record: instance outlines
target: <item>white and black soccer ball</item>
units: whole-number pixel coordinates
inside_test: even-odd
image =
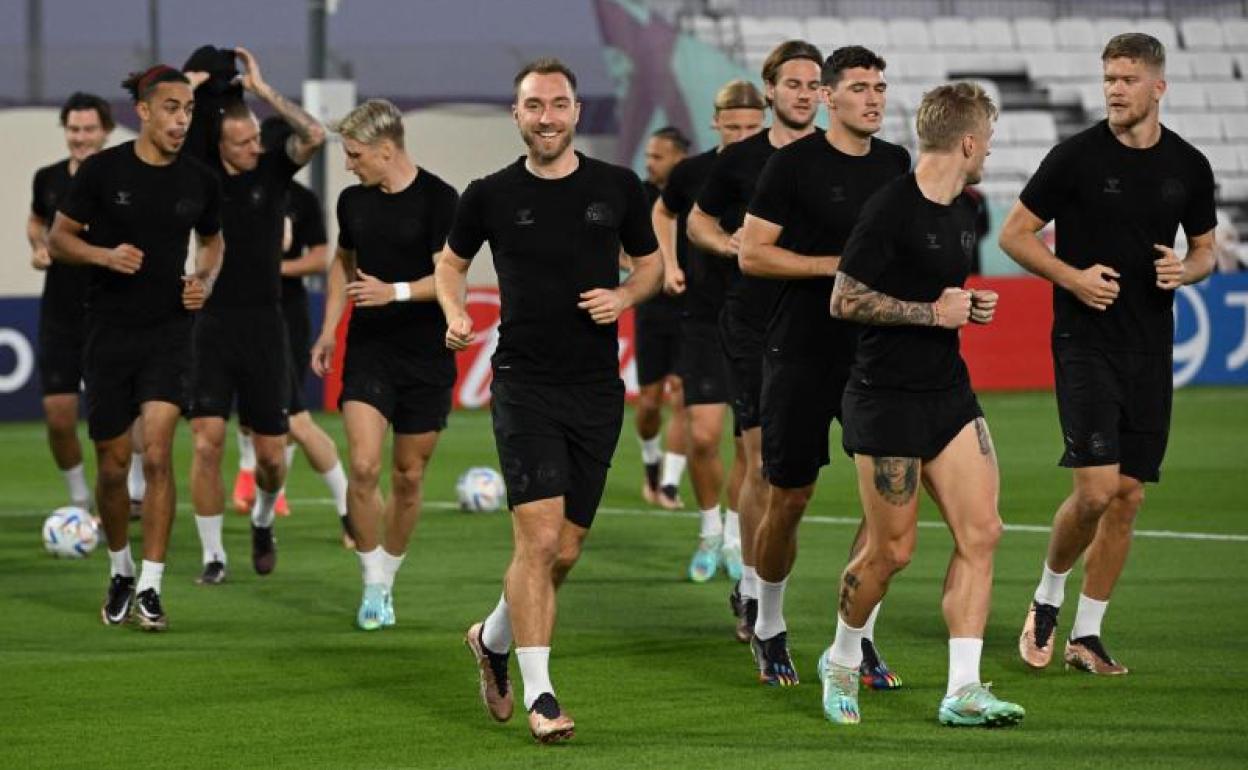
[[[472,512],[488,512],[500,510],[506,499],[506,488],[502,477],[495,469],[487,467],[473,467],[464,472],[459,478],[456,486],[458,499],[461,510]]]
[[[42,535],[45,551],[60,558],[83,558],[90,554],[98,545],[100,534],[97,526],[88,511],[76,506],[67,506],[55,510],[45,519],[42,529]]]

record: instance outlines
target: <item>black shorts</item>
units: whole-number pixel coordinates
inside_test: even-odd
[[[622,426],[624,401],[624,384],[618,380],[599,383],[553,385],[494,380],[491,387],[493,425],[502,473],[507,487],[509,508],[547,498],[563,497],[565,519],[584,528],[591,526],[603,493],[608,472]]]
[[[279,436],[288,433],[288,412],[290,380],[288,343],[284,320],[279,308],[275,305],[268,307],[232,307],[198,313],[194,328],[190,416],[229,418],[232,404],[237,400],[240,423],[265,436]]]
[[[1169,353],[1110,352],[1054,342],[1053,349],[1058,410],[1065,447],[1059,465],[1073,468],[1119,464],[1121,474],[1144,482],[1158,482],[1168,440],[1173,389],[1173,359]]]
[[[370,405],[383,415],[397,434],[418,434],[443,431],[451,408],[455,372],[453,359],[448,356],[434,359],[423,359],[384,343],[349,338],[345,355],[339,408],[348,401],[356,401]]]
[[[728,365],[730,403],[733,409],[735,420],[741,431],[753,429],[760,426],[760,413],[765,332],[750,327],[737,319],[726,309],[721,313],[720,324],[721,338]]]
[[[151,401],[170,402],[185,411],[189,387],[191,348],[191,317],[178,315],[157,323],[135,327],[110,325],[94,318],[89,325],[83,360],[88,430],[91,439],[98,441],[110,440],[124,434],[140,413],[142,404]]]
[[[680,323],[676,320],[663,315],[656,316],[638,313],[635,317],[636,370],[639,385],[645,386],[660,382],[667,376],[678,372],[678,363],[681,346]]]
[[[66,394],[77,395],[80,389],[83,376],[83,357],[86,340],[86,326],[83,320],[76,324],[60,323],[46,317],[41,317],[38,332],[38,363],[42,392],[45,396]]]
[[[677,371],[682,380],[685,404],[690,406],[730,403],[728,366],[718,326],[712,323],[690,320],[685,320],[682,325],[682,341]]]
[[[848,362],[839,362],[828,359],[783,359],[766,355],[764,362],[761,404],[763,475],[773,486],[789,489],[815,484],[820,468],[829,463],[829,432],[833,418],[840,418],[842,397],[848,377]]]
[[[984,415],[975,395],[968,383],[949,390],[926,393],[891,391],[866,392],[847,387],[842,402],[843,447],[848,454],[875,457],[898,457],[917,458],[925,462],[932,460],[970,423]]]
[[[292,415],[305,411],[307,407],[303,395],[303,387],[310,365],[311,325],[306,297],[300,296],[293,299],[284,300],[282,304],[283,315],[286,323],[291,358],[289,364],[291,379],[288,413]]]

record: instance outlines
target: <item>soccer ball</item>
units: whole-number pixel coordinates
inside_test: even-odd
[[[473,512],[488,512],[498,510],[505,501],[506,493],[504,482],[500,474],[492,468],[484,467],[475,467],[467,470],[460,477],[456,485],[458,499],[461,510]]]
[[[88,511],[75,506],[66,506],[58,509],[48,516],[42,527],[42,534],[45,550],[49,553],[61,558],[85,558],[99,543],[99,530]]]

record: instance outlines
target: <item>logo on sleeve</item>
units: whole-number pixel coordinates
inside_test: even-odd
[[[515,218],[515,224],[521,226],[526,226],[533,225],[535,221],[532,209],[526,208],[521,208],[516,211]]]
[[[1160,190],[1162,199],[1167,203],[1175,203],[1180,201],[1186,196],[1186,188],[1180,179],[1170,178],[1163,181]]]
[[[609,203],[598,201],[600,202],[593,202],[586,208],[585,215],[585,221],[590,224],[606,227],[610,227],[615,225],[615,212]]]
[[[1103,192],[1109,194],[1121,194],[1122,192],[1121,180],[1116,177],[1107,177],[1105,180],[1105,184]]]

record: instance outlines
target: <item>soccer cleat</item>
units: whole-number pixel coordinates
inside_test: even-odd
[[[540,743],[546,744],[569,740],[575,736],[575,725],[573,719],[561,710],[558,703],[551,693],[543,693],[537,698],[529,712],[529,722],[531,734]]]
[[[705,583],[714,577],[719,567],[722,538],[701,538],[699,545],[692,558],[688,568],[689,579],[696,583]]]
[[[384,621],[386,598],[387,593],[382,583],[367,583],[365,587],[360,607],[357,613],[357,626],[361,629],[367,631],[373,631],[381,628]]]
[[[274,511],[276,516],[286,517],[290,516],[291,512],[287,500],[284,488],[280,492],[275,503]]]
[[[836,724],[858,724],[861,720],[858,706],[859,672],[852,668],[835,664],[830,659],[831,649],[830,647],[819,657],[817,668],[822,684],[822,703],[825,716],[830,721]]]
[[[1114,676],[1128,674],[1128,669],[1115,661],[1105,649],[1099,636],[1086,636],[1067,640],[1064,653],[1064,660],[1067,667],[1084,671],[1093,674]]]
[[[226,570],[225,565],[222,561],[214,560],[205,564],[199,577],[197,577],[195,582],[200,585],[218,585],[226,581]]]
[[[720,557],[728,577],[732,580],[737,581],[741,579],[743,572],[743,564],[741,550],[739,543],[730,545],[726,543],[721,550]]]
[[[487,712],[495,721],[506,722],[511,718],[514,706],[513,695],[508,672],[509,654],[498,654],[487,649],[481,639],[484,624],[479,622],[470,627],[465,634],[464,642],[474,657],[479,669],[479,690],[482,702]]]
[[[644,501],[650,505],[659,505],[659,472],[660,468],[658,463],[643,463],[644,471],[644,475],[641,493]]]
[[[902,688],[902,679],[889,668],[879,655],[871,639],[862,638],[861,643],[863,658],[859,668],[860,681],[872,690],[890,690]]]
[[[274,570],[277,560],[276,539],[273,534],[273,527],[261,527],[251,524],[252,542],[252,557],[253,567],[258,575],[268,575]]]
[[[387,591],[385,595],[385,600],[382,618],[382,627],[386,628],[395,626],[397,621],[393,603],[393,595],[392,591]]]
[[[799,678],[791,659],[787,645],[787,632],[782,632],[766,640],[761,640],[755,635],[751,636],[750,644],[757,663],[760,683],[770,686],[788,687],[799,685]]]
[[[254,471],[240,469],[236,476],[232,497],[232,502],[237,514],[250,514],[256,496],[256,488]]]
[[[739,642],[748,643],[753,635],[754,626],[757,616],[757,600],[745,597],[739,593],[739,580],[734,586],[729,598],[729,603],[733,614],[736,619],[735,636]]]
[[[1027,614],[1022,632],[1019,639],[1019,652],[1022,659],[1029,667],[1040,669],[1048,665],[1051,660],[1053,652],[1053,639],[1056,635],[1058,607],[1038,602],[1033,600]]]
[[[112,575],[106,596],[106,600],[101,609],[101,619],[105,625],[121,625],[127,621],[131,613],[134,597],[135,578],[118,575]]]
[[[683,508],[683,503],[679,496],[677,485],[665,485],[660,488],[657,497],[657,505],[666,510],[678,510]]]
[[[165,631],[168,626],[168,620],[162,606],[159,593],[155,589],[149,588],[137,593],[132,617],[142,631]]]
[[[1015,725],[1022,721],[1025,715],[1025,709],[1020,705],[1001,700],[990,692],[991,683],[973,683],[964,686],[951,695],[947,695],[942,699],[938,712],[938,719],[941,724],[949,726],[978,726],[995,727]]]

